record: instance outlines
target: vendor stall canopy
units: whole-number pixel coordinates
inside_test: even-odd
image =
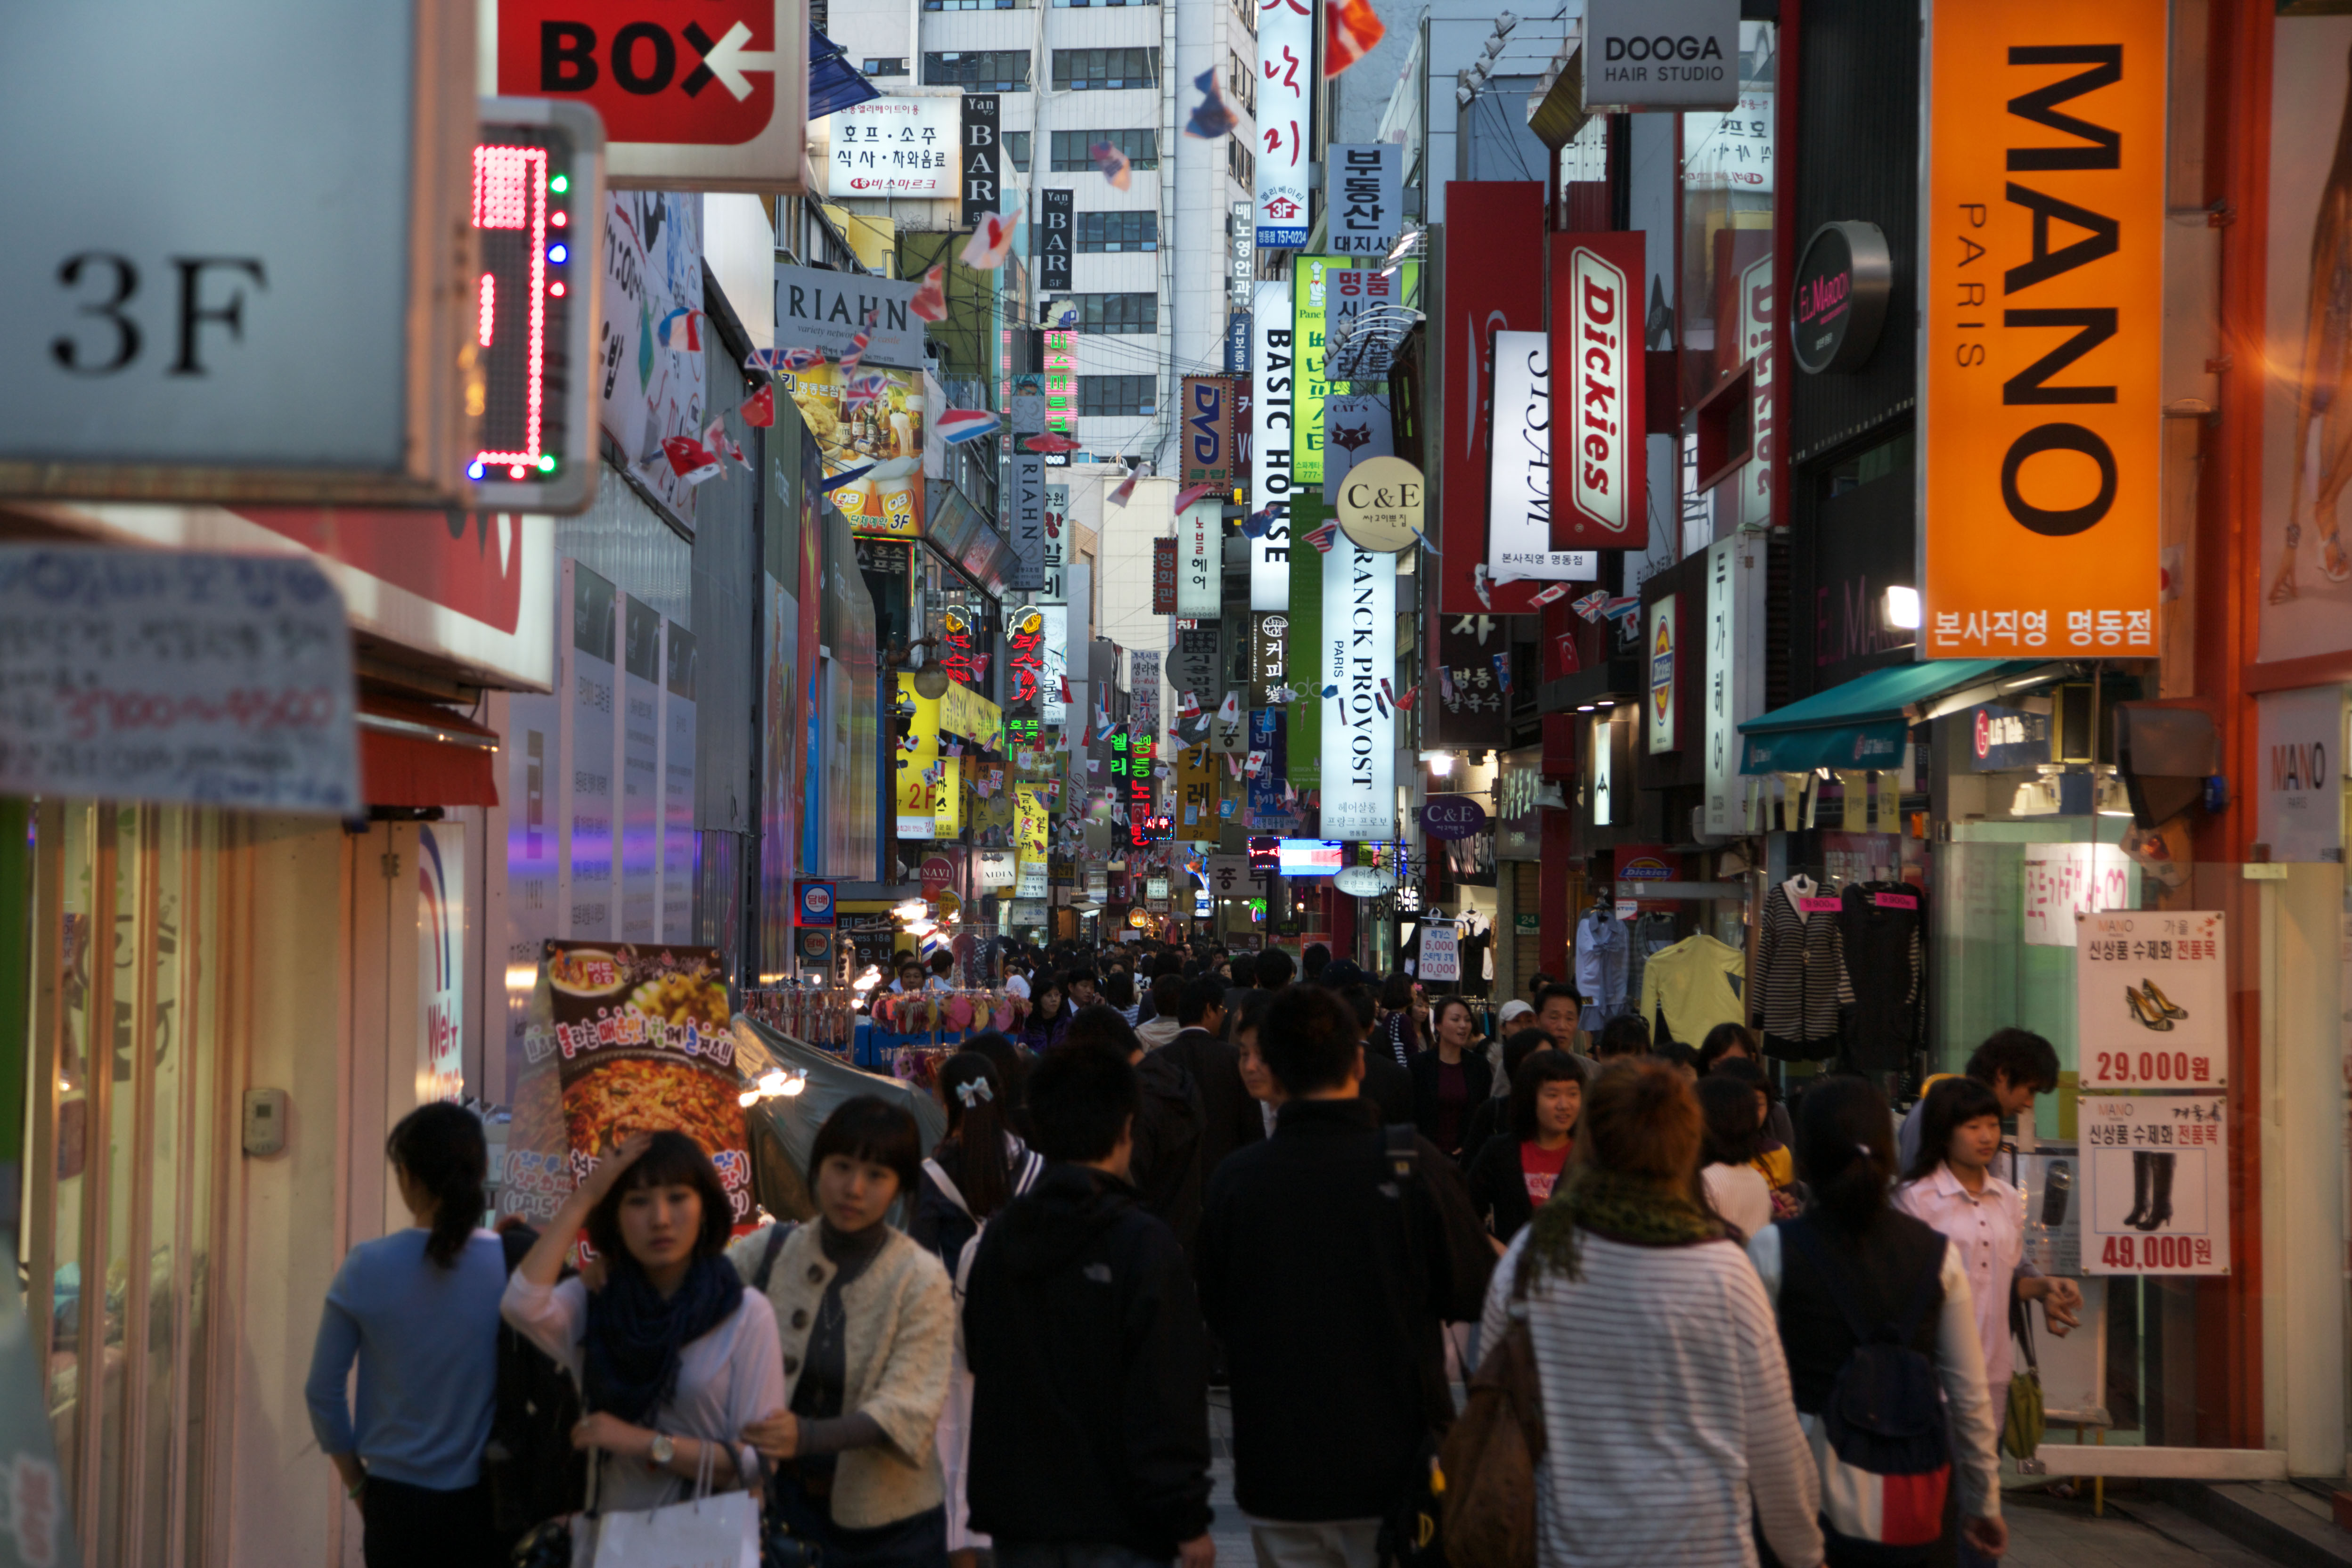
[[[1885,770],[1900,765],[1910,726],[1979,703],[1996,700],[2072,674],[2070,664],[2037,659],[1952,659],[1918,662],[1877,670],[1742,723],[1741,773],[1748,774],[1803,772],[1819,768]]]

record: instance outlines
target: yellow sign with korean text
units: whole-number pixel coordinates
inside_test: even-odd
[[[1919,255],[1923,334],[1917,481],[1924,547],[1919,645],[1924,657],[2154,657],[2157,647],[2168,26],[2167,0],[1941,0],[1932,5],[1927,54],[1930,149]]]
[[[951,684],[939,703],[939,726],[945,733],[961,738],[978,747],[991,751],[1003,750],[1003,722],[1002,708],[959,682]]]
[[[911,672],[897,676],[897,740],[893,751],[896,832],[899,838],[931,839],[938,834],[936,824],[943,770],[939,745],[939,701],[919,697]]]

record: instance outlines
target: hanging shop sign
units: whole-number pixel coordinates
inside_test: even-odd
[[[1549,343],[1542,331],[1506,331],[1494,333],[1492,438],[1488,453],[1489,496],[1486,518],[1487,539],[1486,562],[1490,578],[1498,585],[1526,581],[1540,584],[1598,580],[1598,552],[1553,548],[1553,400]]]
[[[1031,605],[1009,611],[1006,633],[1008,671],[1011,678],[1010,702],[1016,707],[1037,703],[1040,692],[1040,681],[1045,668],[1045,611],[1042,606]]]
[[[1397,885],[1393,872],[1375,867],[1354,866],[1342,868],[1332,879],[1332,886],[1339,892],[1360,899],[1376,898],[1391,890]]]
[[[1706,679],[1701,694],[1705,745],[1702,829],[1707,834],[1731,836],[1745,831],[1745,786],[1740,769],[1740,724],[1763,713],[1766,658],[1765,553],[1758,541],[1743,536],[1718,541],[1707,550],[1705,637],[1706,640]]]
[[[1327,320],[1332,342],[1347,340],[1344,359],[1348,380],[1354,384],[1385,384],[1394,365],[1396,343],[1403,337],[1403,319],[1397,312],[1406,300],[1418,297],[1419,259],[1404,260],[1389,268],[1374,259],[1351,268],[1339,261],[1328,276]]]
[[[1155,615],[1178,615],[1178,541],[1171,537],[1159,537],[1152,540],[1151,599],[1151,613]]]
[[[899,672],[896,683],[900,739],[891,756],[894,763],[895,832],[900,839],[933,839],[943,769],[939,742],[939,701],[920,697],[913,672]]]
[[[1393,455],[1393,426],[1389,399],[1385,394],[1350,394],[1328,396],[1323,404],[1323,496],[1327,506],[1341,507],[1344,480],[1356,465]]]
[[[1383,262],[1396,244],[1402,220],[1402,147],[1398,143],[1384,142],[1367,144],[1335,144],[1326,147],[1326,174],[1332,194],[1329,203],[1328,247],[1333,253]]]
[[[1792,282],[1789,331],[1791,353],[1798,368],[1810,374],[1854,372],[1868,362],[1880,337],[1892,285],[1892,257],[1883,231],[1876,225],[1856,221],[1825,223],[1806,244]]]
[[[1446,189],[1448,265],[1437,339],[1443,354],[1444,434],[1439,608],[1445,616],[1528,613],[1542,581],[1501,582],[1491,571],[1487,535],[1492,411],[1500,407],[1491,378],[1496,336],[1500,329],[1540,334],[1545,324],[1544,184],[1530,181],[1453,182]],[[1548,510],[1540,549],[1550,548]],[[1549,506],[1549,476],[1540,491]],[[1528,386],[1518,388],[1523,412]]]
[[[1251,856],[1245,854],[1212,854],[1206,858],[1205,873],[1207,889],[1213,897],[1247,897],[1261,891],[1257,872],[1253,868]]]
[[[1343,258],[1302,256],[1296,258],[1292,278],[1292,320],[1297,365],[1293,409],[1291,479],[1304,493],[1322,482],[1323,405],[1329,390],[1327,374],[1328,322],[1335,278],[1351,269],[1349,260]]]
[[[478,350],[469,167],[479,121],[471,61],[474,8],[443,0],[397,0],[349,14],[227,0],[192,33],[184,8],[142,1],[12,16],[5,51],[14,68],[0,96],[0,176],[13,199],[0,279],[11,305],[0,387],[0,495],[463,506],[470,402],[486,395],[466,360]],[[104,61],[102,88],[73,62]]]
[[[959,737],[982,750],[999,752],[1005,749],[1005,722],[1002,708],[961,681],[951,682],[938,703],[938,728],[945,734]]]
[[[1223,497],[1213,494],[1191,504],[1176,520],[1179,563],[1174,613],[1181,616],[1203,620],[1218,619],[1222,607],[1223,547]]]
[[[1321,646],[1324,685],[1333,694],[1321,700],[1321,822],[1323,833],[1345,839],[1382,840],[1395,837],[1394,750],[1396,727],[1390,680],[1395,667],[1396,555],[1362,549],[1342,535],[1324,557]]]
[[[1680,749],[1678,651],[1680,634],[1677,608],[1678,595],[1668,594],[1648,605],[1646,639],[1648,701],[1645,705],[1649,752],[1654,755]]]
[[[1584,25],[1584,107],[1588,112],[1733,108],[1738,103],[1740,0],[1590,0]]]
[[[5,739],[0,739],[0,794],[203,804],[250,809],[362,815],[349,631],[341,597],[316,563],[299,558],[0,545],[0,692],[6,693]]]
[[[803,8],[782,0],[715,0],[681,23],[675,8],[646,0],[502,0],[483,32],[493,56],[484,68],[500,95],[545,97],[583,104],[602,115],[609,140],[608,168],[613,181],[625,186],[806,194],[803,179],[809,74],[808,26]]]
[[[2077,1123],[2082,1162],[2082,1262],[2085,1274],[2222,1275],[2231,1272],[2231,1226],[2228,1196],[2228,1100],[2223,1094],[2084,1094],[2078,1102]]]
[[[1017,856],[1014,896],[1023,899],[1048,897],[1050,816],[1051,805],[1045,784],[1024,784],[1015,785]]]
[[[1549,438],[1550,520],[1549,544],[1556,548],[1646,549],[1647,523],[1643,318],[1644,236],[1635,232],[1551,236],[1549,362],[1558,377]]]
[[[1361,549],[1392,554],[1421,543],[1425,513],[1426,485],[1421,469],[1403,458],[1384,455],[1354,465],[1341,482],[1338,521],[1343,532]]]
[[[1045,454],[1030,450],[1022,437],[1042,435],[1045,428],[1045,398],[1034,377],[1027,379],[1010,399],[1010,429],[1014,440],[1011,459],[1010,504],[1006,509],[1013,565],[1009,587],[1026,592],[1036,592],[1046,587],[1049,549],[1046,535],[1046,498]],[[1058,567],[1060,553],[1057,538],[1051,552]]]
[[[2223,1088],[2228,1081],[2226,916],[2217,911],[2079,914],[2074,968],[2081,1085],[2086,1089]]]
[[[1070,291],[1075,235],[1074,191],[1067,187],[1040,189],[1041,214],[1035,239],[1040,264],[1039,272],[1040,288],[1050,293]]]
[[[2257,696],[2258,833],[2273,861],[2297,862],[2341,861],[2345,842],[2346,784],[2343,766],[2347,733],[2344,687],[2331,685]]]
[[[1001,99],[996,93],[965,93],[961,100],[961,226],[973,230],[1002,210]]]
[[[1429,983],[1458,984],[1461,978],[1458,933],[1454,924],[1433,921],[1420,927],[1417,978]]]
[[[1251,506],[1266,519],[1250,542],[1250,606],[1253,611],[1283,611],[1288,607],[1294,404],[1296,376],[1290,284],[1283,279],[1259,282],[1253,321],[1254,343],[1251,422]]]
[[[1015,850],[1003,848],[981,848],[973,851],[976,886],[983,889],[1014,887],[1017,883],[1017,858]]]
[[[1257,89],[1253,116],[1259,140],[1255,149],[1255,239],[1260,248],[1296,248],[1306,245],[1310,221],[1308,186],[1310,166],[1306,143],[1314,121],[1314,93],[1317,80],[1314,7],[1309,0],[1270,0],[1257,11]]]
[[[1433,839],[1444,840],[1465,839],[1486,830],[1489,825],[1489,817],[1484,807],[1474,798],[1463,795],[1444,795],[1430,797],[1421,808],[1421,818],[1424,833]]]
[[[798,884],[798,924],[806,927],[832,927],[836,921],[835,887],[832,881],[810,880]]]
[[[1923,200],[1919,482],[1924,561],[1922,650],[1927,658],[2152,656],[2156,650],[2161,457],[2168,14],[2164,0],[1987,0],[1987,4],[1934,8],[1927,54],[1930,108]]]
[[[1969,771],[1983,773],[2028,769],[2051,761],[2051,714],[1996,704],[1981,704],[1963,714],[1958,728],[1963,740],[1959,761]]]
[[[1208,484],[1216,489],[1220,501],[1231,488],[1235,472],[1234,383],[1223,376],[1186,376],[1181,381],[1181,405],[1183,415],[1181,473],[1186,485]]]
[[[1283,685],[1287,668],[1288,615],[1283,611],[1265,613],[1254,612],[1251,616],[1251,688],[1248,700],[1253,710],[1267,707],[1271,690]]]
[[[816,349],[834,361],[857,351],[854,339],[861,332],[868,337],[859,364],[922,370],[925,323],[910,309],[920,282],[904,282],[830,269],[776,264],[774,313],[777,346]]]
[[[837,197],[892,197],[933,200],[956,199],[961,195],[957,152],[963,134],[962,99],[879,97],[835,110],[823,118],[831,138],[826,162],[827,195]]]

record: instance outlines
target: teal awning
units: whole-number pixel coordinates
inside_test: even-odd
[[[2049,667],[2048,659],[1943,659],[1900,665],[1877,670],[1742,723],[1741,773],[1748,775],[1817,769],[1884,769],[1898,765],[1917,710],[1949,692]]]

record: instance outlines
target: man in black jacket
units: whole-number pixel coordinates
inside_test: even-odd
[[[1066,1036],[1063,1048],[1080,1047],[1108,1050],[1135,1068],[1142,1100],[1134,1131],[1134,1150],[1129,1178],[1145,1209],[1168,1225],[1189,1252],[1199,1221],[1205,1173],[1202,1161],[1206,1119],[1200,1086],[1181,1063],[1160,1051],[1146,1051],[1136,1031],[1110,1006],[1099,1005],[1078,1013]]]
[[[1200,1091],[1205,1118],[1200,1160],[1204,1184],[1233,1149],[1264,1139],[1263,1117],[1242,1079],[1238,1049],[1224,1037],[1226,986],[1213,973],[1187,980],[1179,994],[1176,1016],[1181,1026],[1175,1037],[1155,1053],[1184,1068]]]
[[[1033,1188],[1001,1212],[986,1230],[973,1265],[963,1317],[967,1358],[976,1379],[968,1493],[972,1526],[992,1535],[999,1568],[1136,1568],[1179,1560],[1184,1568],[1205,1568],[1213,1562],[1205,1346],[1193,1284],[1172,1233],[1141,1209],[1125,1178],[1140,1099],[1134,1069],[1110,1051],[1063,1048],[1048,1055],[1028,1082],[1034,1145],[1052,1163]]]
[[[1372,1568],[1381,1518],[1415,1484],[1429,1435],[1450,1420],[1441,1323],[1471,1319],[1479,1310],[1493,1258],[1454,1165],[1416,1133],[1403,1144],[1413,1171],[1400,1180],[1384,1132],[1360,1095],[1365,1061],[1356,1018],[1342,998],[1307,985],[1278,994],[1256,1038],[1285,1098],[1273,1138],[1233,1152],[1213,1176],[1196,1250],[1202,1309],[1230,1358],[1237,1502],[1251,1519],[1259,1561],[1284,1568]]]

